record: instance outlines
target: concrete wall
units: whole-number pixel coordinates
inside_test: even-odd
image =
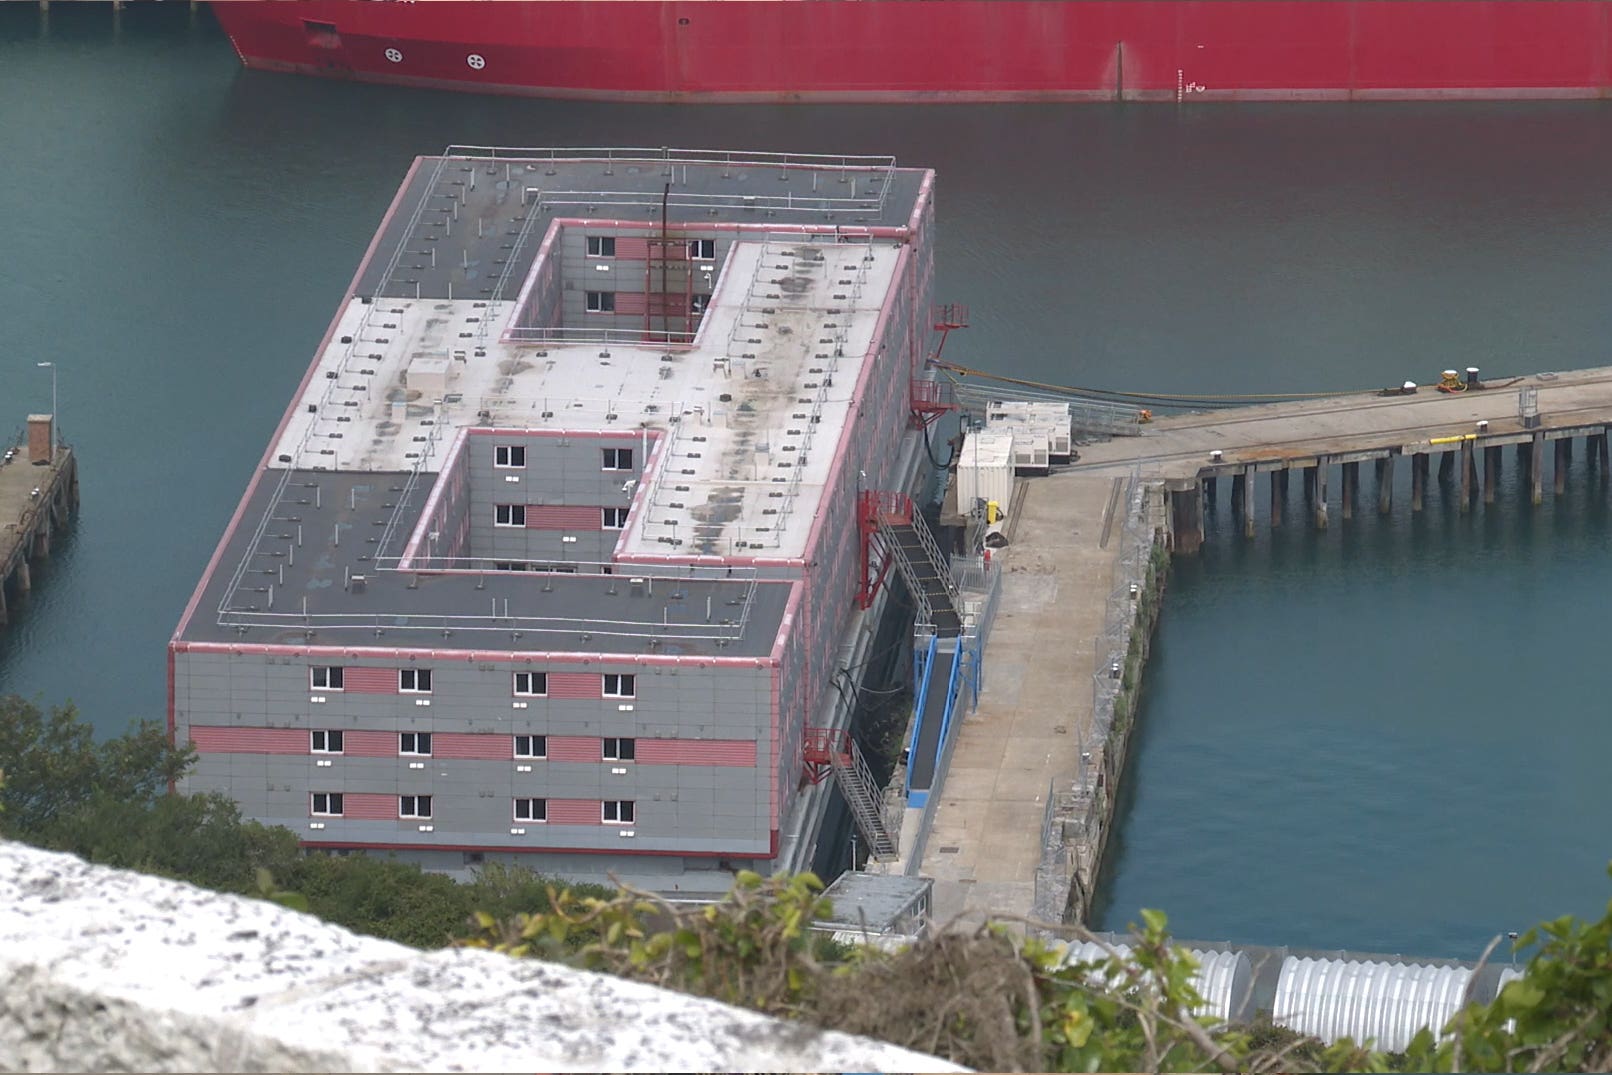
[[[771,719],[770,667],[566,662],[348,658],[339,651],[309,651],[300,658],[258,653],[175,653],[175,737],[183,743],[204,727],[206,749],[183,788],[229,792],[252,819],[289,826],[311,844],[499,850],[532,855],[581,850],[625,855],[682,853],[748,859],[769,857],[772,839],[770,771],[763,762]],[[394,670],[403,667],[430,668],[430,694],[365,693],[351,689],[358,669]],[[312,792],[339,792],[375,806],[366,816],[312,817],[309,797]],[[512,690],[515,671],[547,671],[550,697],[517,699]],[[521,824],[511,814],[516,797],[544,798],[552,804],[549,823]],[[433,795],[431,820],[398,818],[388,796]],[[310,665],[343,665],[349,689],[340,692],[310,688]],[[635,738],[639,758],[629,762],[603,761],[596,742],[605,737]],[[430,758],[400,755],[394,737],[403,732],[431,732],[435,740]],[[602,825],[597,803],[624,799],[637,804],[633,825]],[[544,735],[552,738],[548,760],[513,757],[514,735]],[[635,698],[600,698],[602,672],[635,674]],[[341,729],[347,739],[340,756],[312,753],[306,732]],[[722,747],[724,764],[701,764],[704,744]],[[757,744],[755,765],[736,764],[745,743]],[[651,743],[680,761],[651,758]],[[592,876],[601,877],[613,864],[598,858]],[[554,817],[560,803],[571,804],[572,816]]]
[[[7,1070],[124,1071],[875,1071],[938,1072],[964,1069],[885,1044],[781,1022],[709,1001],[542,962],[461,948],[428,953],[357,935],[267,902],[205,892],[180,883],[89,865],[75,858],[0,841],[0,1050],[0,1066]]]

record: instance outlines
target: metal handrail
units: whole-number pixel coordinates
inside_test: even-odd
[[[425,613],[375,613],[364,615],[331,613],[272,612],[222,609],[218,625],[241,628],[266,627],[296,630],[370,630],[379,635],[389,631],[472,632],[517,632],[583,634],[623,638],[735,641],[743,637],[743,624],[714,625],[552,616],[493,615]]]

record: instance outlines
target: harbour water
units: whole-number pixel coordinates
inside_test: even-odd
[[[82,515],[0,644],[0,691],[75,703],[104,732],[165,710],[164,644],[411,157],[450,144],[639,145],[891,154],[939,170],[939,299],[969,304],[974,325],[947,345],[948,358],[1026,378],[1147,391],[1233,394],[1373,387],[1474,364],[1494,373],[1611,364],[1612,104],[662,108],[483,98],[245,73],[209,16],[176,4],[138,5],[115,20],[105,5],[0,5],[0,324],[0,430],[50,405],[49,361],[56,362],[62,428],[81,454]],[[1606,493],[1574,477],[1568,497],[1531,512],[1512,494],[1466,518],[1435,502],[1426,517],[1362,515],[1319,536],[1298,525],[1244,544],[1224,507],[1201,560],[1177,564],[1149,677],[1099,924],[1123,927],[1142,905],[1167,908],[1183,936],[1471,957],[1491,935],[1564,912],[1595,913],[1607,899],[1612,811],[1601,769],[1612,748],[1599,595],[1612,583]]]

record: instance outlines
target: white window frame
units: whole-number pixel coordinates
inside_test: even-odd
[[[338,755],[344,753],[343,731],[339,730],[316,729],[310,731],[310,753]],[[331,746],[332,740],[335,745]]]
[[[522,671],[513,673],[512,680],[512,693],[514,697],[531,698],[547,697],[547,672]],[[527,677],[527,690],[521,690],[521,680],[522,676]],[[541,689],[536,689],[541,679]]]
[[[339,817],[343,816],[344,803],[340,792],[312,792],[310,796],[310,815],[318,817]],[[318,807],[320,799],[325,799],[325,809],[321,811]]]
[[[625,530],[630,508],[623,507],[615,508],[607,507],[601,509],[602,530]]]
[[[419,820],[431,820],[433,815],[433,796],[429,794],[415,794],[411,795],[398,795],[398,815],[400,819]]]
[[[597,314],[612,314],[616,312],[616,291],[585,291],[585,312]]]
[[[690,260],[701,261],[714,261],[716,257],[715,238],[707,238],[703,239],[688,239],[688,253]],[[704,253],[708,249],[710,253]]]
[[[615,762],[634,761],[636,756],[636,737],[604,737],[602,741],[601,752],[603,760]]]
[[[546,760],[548,756],[546,746],[546,734],[520,734],[512,737],[512,756],[517,759],[526,760]],[[528,750],[534,752],[522,754],[520,748],[520,743],[523,739],[528,740]],[[541,752],[537,752],[539,748],[538,744],[541,744]]]
[[[495,514],[494,525],[500,527],[510,527],[523,528],[526,524],[526,504],[495,504]]]
[[[418,694],[432,694],[432,671],[428,668],[405,668],[399,670],[399,693]],[[412,677],[413,685],[408,684]]]
[[[633,449],[629,447],[608,447],[602,449],[601,470],[608,472],[627,472],[633,470]]]
[[[341,691],[345,688],[342,685],[344,678],[342,674],[343,666],[311,666],[309,670],[309,682],[311,690],[332,691]]]
[[[588,235],[586,239],[586,256],[590,258],[616,258],[617,237],[610,236]]]
[[[399,732],[398,751],[399,756],[412,757],[428,757],[432,756],[431,732]],[[413,748],[409,749],[407,741],[408,737],[413,737]],[[421,751],[422,740],[425,749]]]
[[[526,465],[526,446],[518,444],[499,444],[494,447],[494,468],[513,469],[524,469]]]
[[[631,673],[606,673],[601,675],[601,688],[603,697],[628,699],[636,697],[636,675]]]
[[[540,797],[517,797],[512,800],[512,819],[517,822],[538,823],[547,823],[546,808],[546,798]],[[521,816],[521,805],[526,803],[528,816]]]
[[[601,804],[601,824],[635,825],[636,816],[635,800],[603,800]]]

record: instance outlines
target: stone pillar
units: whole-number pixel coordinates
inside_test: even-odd
[[[1375,460],[1376,479],[1378,496],[1378,510],[1380,514],[1389,514],[1392,509],[1393,483],[1394,475],[1394,460],[1391,456]]]
[[[1195,555],[1201,547],[1204,538],[1203,523],[1203,492],[1201,483],[1194,480],[1188,487],[1168,490],[1172,521],[1172,533],[1175,552],[1185,555]]]
[[[1448,450],[1441,453],[1438,475],[1438,479],[1441,484],[1449,482],[1454,474],[1455,453]]]
[[[1533,434],[1533,439],[1529,454],[1529,460],[1531,495],[1531,503],[1535,505],[1541,504],[1543,499],[1542,486],[1542,465],[1544,449],[1544,432],[1537,432]]]
[[[1271,484],[1270,489],[1271,523],[1272,528],[1280,528],[1288,484],[1289,470],[1284,467],[1279,470],[1271,472],[1270,477]]]
[[[1485,504],[1491,504],[1495,502],[1496,490],[1502,465],[1501,448],[1497,446],[1489,446],[1484,449],[1485,471],[1483,482],[1483,496]]]
[[[1242,501],[1243,525],[1245,538],[1253,538],[1255,533],[1254,510],[1255,468],[1253,464],[1246,464],[1242,476]]]
[[[1413,512],[1422,512],[1424,505],[1424,497],[1429,468],[1429,456],[1425,453],[1417,452],[1412,455],[1411,461],[1412,483],[1412,491],[1411,508]]]
[[[1342,470],[1341,490],[1342,504],[1342,519],[1347,520],[1352,519],[1354,503],[1358,489],[1359,462],[1354,462],[1343,463]]]
[[[1553,473],[1553,491],[1556,496],[1564,495],[1567,470],[1571,460],[1571,438],[1563,437],[1555,441],[1555,455]]]
[[[1327,457],[1319,456],[1314,471],[1314,519],[1317,530],[1328,528],[1327,483],[1329,464]]]
[[[1460,492],[1459,511],[1464,513],[1470,510],[1473,491],[1472,482],[1474,469],[1473,454],[1473,441],[1469,439],[1462,441],[1460,445],[1460,460],[1459,464],[1460,474]]]

